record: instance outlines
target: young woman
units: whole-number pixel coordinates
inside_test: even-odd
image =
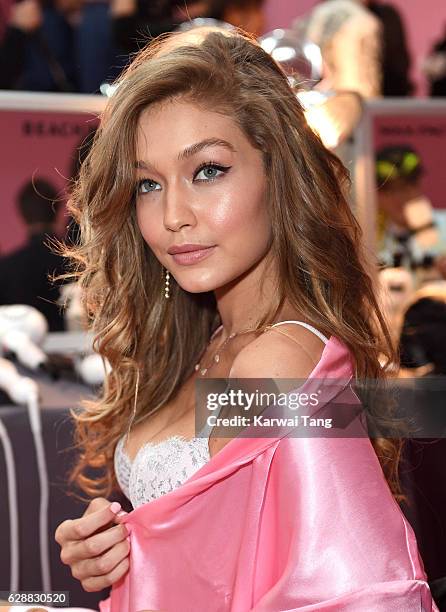
[[[435,610],[413,532],[397,505],[399,444],[395,440],[363,437],[296,436],[295,428],[281,429],[272,437],[215,435],[209,420],[199,431],[195,385],[208,379],[301,379],[324,396],[320,406],[332,404],[340,395],[351,400],[349,380],[384,378],[383,356],[394,361],[392,344],[377,303],[361,250],[361,231],[345,199],[346,171],[306,124],[303,111],[283,71],[248,34],[207,28],[161,38],[138,55],[121,79],[103,117],[91,151],[82,169],[69,210],[81,226],[81,244],[72,250],[99,352],[112,366],[100,397],[75,416],[82,453],[71,479],[93,498],[83,517],[62,523],[55,532],[62,558],[87,592],[113,585],[110,598],[101,603],[101,610],[136,612],[140,610],[262,612],[284,610]],[[120,486],[135,508],[128,514],[106,499]],[[103,477],[94,479],[86,473],[92,467],[105,469]],[[330,378],[343,381],[337,391],[324,382]]]

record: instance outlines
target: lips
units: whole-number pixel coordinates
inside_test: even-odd
[[[198,249],[171,254],[175,263],[182,265],[191,265],[197,262],[202,260],[210,255],[215,250],[215,246],[209,247],[202,247]]]
[[[176,254],[197,251],[206,249],[211,247],[214,245],[191,244],[185,244],[183,245],[173,246],[169,248],[167,252],[172,255]]]

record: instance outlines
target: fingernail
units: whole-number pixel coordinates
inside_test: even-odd
[[[120,518],[125,516],[129,513],[123,510],[119,512],[118,512],[116,516]]]
[[[109,507],[110,511],[115,514],[117,514],[121,509],[121,504],[118,502],[113,502]]]
[[[128,532],[130,534],[132,530],[132,525],[128,524],[129,523],[124,523],[124,525]]]

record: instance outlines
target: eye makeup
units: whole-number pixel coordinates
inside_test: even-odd
[[[226,166],[222,164],[210,160],[202,163],[194,172],[194,179],[197,180],[196,177],[202,170],[208,169],[213,169],[224,173],[219,175],[202,179],[198,179],[198,182],[212,182],[214,181],[224,174],[226,174],[231,168],[231,166]],[[147,183],[159,184],[152,179],[147,177],[148,178],[141,178],[136,184],[136,195],[143,195],[146,193],[150,193],[154,191],[159,191],[159,189],[150,189],[146,191],[142,191],[142,186]]]

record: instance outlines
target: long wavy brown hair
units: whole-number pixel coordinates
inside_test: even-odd
[[[200,106],[230,116],[262,155],[268,180],[266,199],[272,226],[273,248],[279,271],[279,289],[258,327],[273,322],[285,298],[324,334],[336,336],[348,346],[354,359],[356,379],[384,379],[388,364],[397,362],[397,354],[378,304],[362,248],[362,231],[347,202],[348,173],[340,161],[308,126],[296,93],[280,66],[259,45],[253,37],[240,30],[223,32],[211,28],[187,33],[162,35],[140,52],[118,81],[118,86],[104,112],[90,152],[82,166],[68,208],[81,228],[80,244],[62,247],[63,254],[74,263],[69,277],[78,279],[83,291],[83,302],[94,337],[94,349],[112,365],[98,398],[83,402],[82,410],[72,410],[76,425],[76,444],[81,452],[69,480],[90,496],[109,495],[118,487],[112,464],[116,442],[128,428],[133,414],[135,425],[171,401],[192,372],[216,327],[221,323],[213,292],[194,294],[186,292],[172,278],[170,300],[164,298],[163,268],[141,236],[135,215],[135,173],[137,124],[142,112],[151,105],[178,95]],[[374,438],[372,442],[394,496],[400,498],[398,467],[402,444],[398,438]],[[98,468],[98,476],[92,476],[91,468]]]

